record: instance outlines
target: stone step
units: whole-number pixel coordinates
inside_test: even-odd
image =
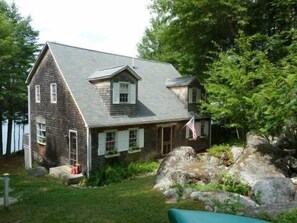
[[[65,181],[67,185],[75,184],[80,183],[78,182],[84,178],[83,174],[71,174],[71,166],[63,165],[65,166],[61,166],[50,168],[49,170],[49,174],[57,178],[61,179]]]

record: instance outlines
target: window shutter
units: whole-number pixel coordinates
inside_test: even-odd
[[[189,93],[188,97],[189,99],[189,103],[192,103],[193,98],[192,100],[193,93],[193,89],[191,88],[189,88],[188,95]]]
[[[204,126],[204,132],[206,136],[208,136],[209,128],[209,121],[205,121],[204,124],[205,128]]]
[[[120,84],[118,83],[113,83],[113,104],[119,104],[119,96]]]
[[[98,141],[99,139],[98,146],[98,156],[104,155],[105,154],[106,138],[106,134],[104,133],[99,133]]]
[[[129,103],[131,104],[135,104],[136,102],[136,85],[134,84],[129,84],[128,89],[129,87]]]
[[[201,136],[201,122],[196,122],[195,125],[197,133],[197,136]]]
[[[118,152],[127,151],[129,147],[129,131],[127,130],[125,131],[121,131],[117,132],[117,147],[116,145]]]
[[[186,126],[186,139],[189,139],[189,133],[190,129]]]
[[[142,128],[143,129],[138,129],[137,141],[138,147],[143,148],[144,146],[144,129]]]

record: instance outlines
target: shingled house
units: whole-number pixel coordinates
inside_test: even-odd
[[[208,148],[210,144],[210,118],[197,113],[198,103],[201,96],[201,86],[195,78],[191,77],[183,78],[171,64],[151,61],[106,53],[49,42],[45,45],[27,79],[28,88],[30,133],[29,138],[29,150],[32,158],[48,166],[73,165],[80,163],[87,172],[103,165],[107,162],[118,159],[123,161],[138,160],[142,161],[164,156],[177,146],[186,145],[192,146],[196,151]],[[191,132],[185,125],[194,114],[199,138],[194,142]]]

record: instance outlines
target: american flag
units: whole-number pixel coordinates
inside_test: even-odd
[[[187,127],[192,131],[193,135],[193,139],[196,140],[197,138],[197,134],[195,126],[195,120],[194,115],[186,124]]]

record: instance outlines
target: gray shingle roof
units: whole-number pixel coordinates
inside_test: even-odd
[[[142,78],[138,83],[138,115],[133,117],[123,116],[111,116],[101,100],[95,88],[87,79],[92,76],[108,75],[116,70],[109,70],[110,72],[104,73],[103,70],[109,67],[114,67],[132,65],[132,57],[123,56],[95,51],[94,51],[55,43],[49,42],[48,45],[77,104],[86,123],[90,127],[103,127],[108,126],[131,125],[145,123],[152,123],[176,121],[189,119],[190,115],[182,103],[172,91],[165,86],[166,79],[173,79],[181,76],[171,64],[149,61],[135,58],[132,70]],[[103,72],[98,74],[97,71]]]
[[[194,77],[176,77],[178,78],[168,79],[166,80],[165,85],[167,87],[183,86],[187,86],[191,84],[196,78]]]
[[[134,71],[127,65],[123,65],[121,66],[114,67],[110,68],[107,68],[102,70],[98,70],[96,71],[87,78],[90,80],[97,80],[110,78],[123,71],[124,70],[128,70],[136,79],[141,80],[141,78],[137,75],[135,71]]]

